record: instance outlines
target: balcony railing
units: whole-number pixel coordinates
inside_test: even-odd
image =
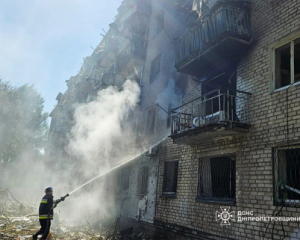
[[[172,110],[171,117],[171,134],[174,135],[199,129],[207,126],[211,124],[215,125],[220,124],[230,127],[238,126],[239,127],[248,128],[250,124],[249,101],[251,94],[246,92],[218,89],[210,92],[202,96],[184,104],[176,109]]]
[[[145,41],[139,40],[141,41],[134,41],[129,44],[122,52],[118,54],[117,61],[117,69],[121,68],[124,64],[128,63],[131,59],[132,58],[144,59],[146,55],[146,41]]]
[[[187,31],[179,40],[177,46],[175,67],[179,68],[190,61],[194,58],[199,58],[199,56],[217,43],[222,41],[226,36],[229,36],[244,40],[250,40],[250,23],[248,10],[239,7],[228,3],[224,3],[214,10],[200,21],[194,26],[187,30]],[[234,51],[234,45],[231,51]]]
[[[98,79],[94,80],[93,86],[93,90],[96,91],[97,91],[101,88],[104,87],[104,88],[111,85],[114,85],[115,77],[115,65],[113,64],[110,68],[106,69],[99,77]]]

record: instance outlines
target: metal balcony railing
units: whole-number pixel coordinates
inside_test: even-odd
[[[107,86],[112,85],[114,84],[115,74],[115,65],[114,63],[111,67],[102,72],[98,78],[94,80],[93,86],[93,90],[97,90],[102,86]]]
[[[246,39],[250,39],[250,25],[249,14],[247,10],[238,7],[233,5],[227,4],[223,4],[207,16],[205,17],[194,26],[187,30],[185,34],[180,38],[177,44],[176,53],[176,65],[187,58],[192,55],[198,56],[208,48],[222,39],[222,37],[230,35],[239,38]]]
[[[118,54],[117,61],[117,68],[119,68],[124,64],[128,63],[129,62],[131,58],[135,57],[140,58],[145,58],[146,54],[146,41],[145,41],[139,40],[141,41],[134,41],[129,44],[122,52]]]
[[[172,111],[171,116],[171,135],[176,134],[205,126],[209,124],[225,124],[231,126],[236,125],[245,127],[250,125],[249,102],[251,94],[246,92],[220,89],[216,89],[204,95],[186,103]]]

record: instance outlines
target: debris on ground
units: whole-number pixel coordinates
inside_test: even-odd
[[[8,190],[0,190],[0,239],[7,240],[25,240],[32,239],[32,235],[40,228],[37,211],[38,207],[36,204],[22,203],[15,199],[11,192],[7,189]],[[48,237],[49,240],[51,239],[68,240],[72,239],[77,240],[104,240],[105,238],[98,233],[90,229],[85,226],[77,226],[72,228],[64,226],[62,222],[58,227],[51,227],[51,238]]]
[[[13,195],[9,189],[4,190],[0,190],[0,240],[31,240],[33,235],[40,227],[37,211],[38,206],[35,204],[19,202]],[[111,228],[98,232],[92,229],[87,220],[86,225],[82,226],[71,227],[64,224],[68,220],[60,219],[59,224],[54,224],[51,227],[51,232],[48,236],[47,240],[119,240],[123,239],[130,240],[152,240],[143,233],[133,233],[131,228],[122,231],[118,231],[119,218],[113,223]]]

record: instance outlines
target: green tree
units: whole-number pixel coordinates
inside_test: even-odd
[[[44,100],[32,85],[24,85],[20,87],[13,87],[10,83],[0,80],[0,176],[2,171],[4,171],[12,164],[16,164],[20,157],[25,152],[38,156],[42,154],[46,146],[47,140],[48,126],[47,122],[48,114],[43,112],[43,108]]]

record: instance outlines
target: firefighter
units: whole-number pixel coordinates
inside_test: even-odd
[[[59,202],[64,201],[66,197],[61,197],[60,199],[53,201],[53,188],[48,186],[45,190],[45,194],[46,194],[42,199],[39,208],[39,221],[41,226],[40,230],[35,233],[32,238],[33,240],[37,240],[38,235],[42,234],[42,236],[39,240],[45,240],[47,237],[49,233],[51,224],[51,220],[53,220],[53,210]]]

